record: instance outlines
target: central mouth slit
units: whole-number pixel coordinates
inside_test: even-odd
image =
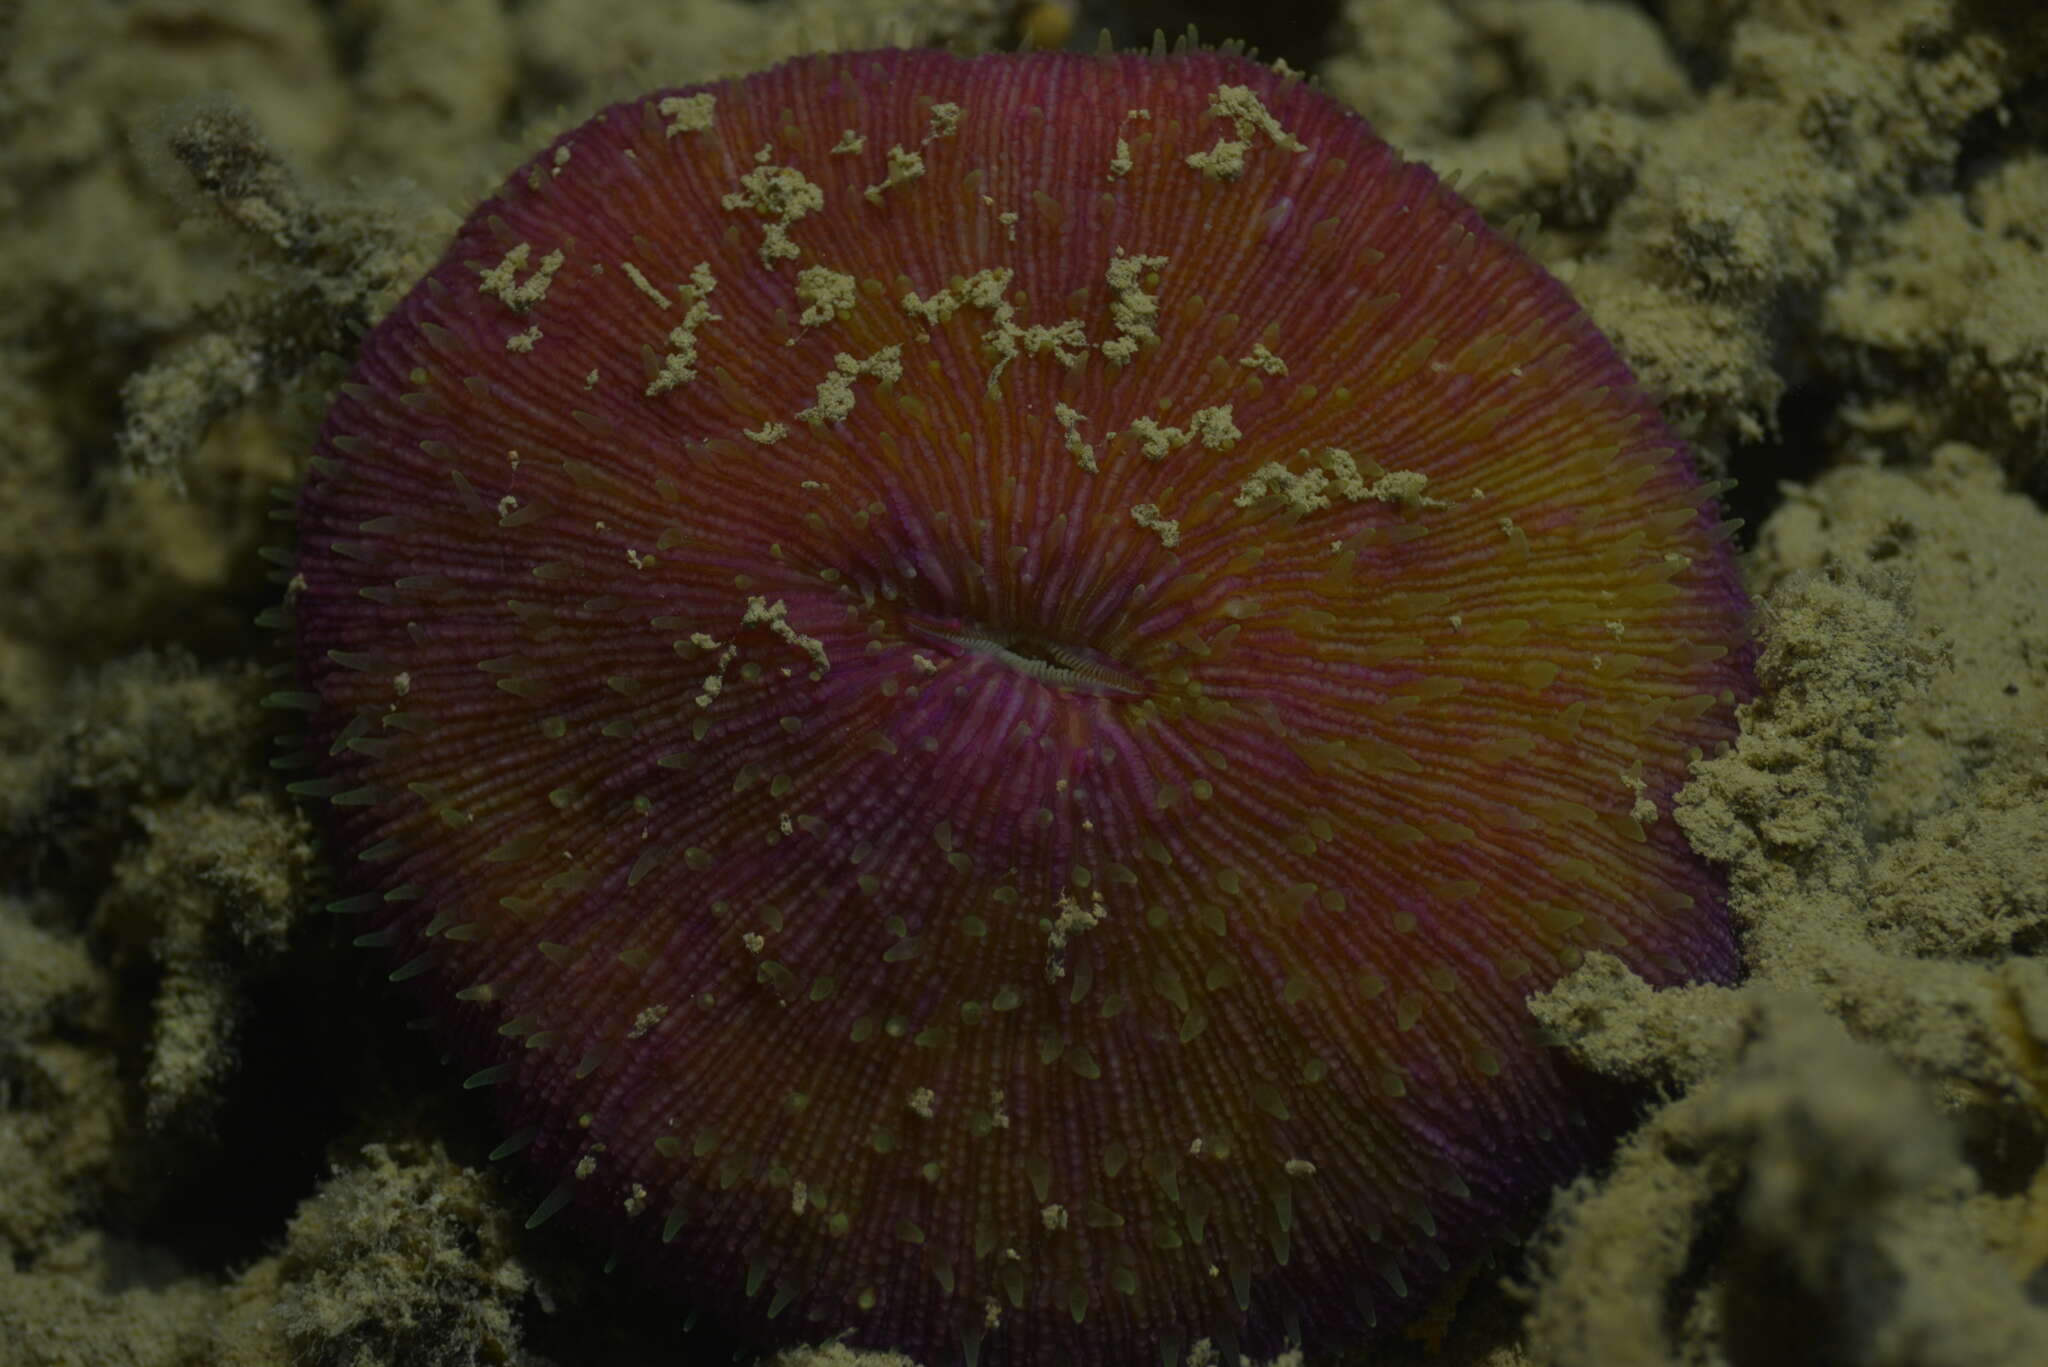
[[[918,623],[920,633],[996,659],[1023,674],[1070,692],[1107,696],[1140,697],[1147,691],[1142,678],[1102,651],[1033,633],[1012,631],[981,624],[938,625]]]

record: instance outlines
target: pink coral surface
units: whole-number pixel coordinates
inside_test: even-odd
[[[1251,1349],[1348,1341],[1404,1320],[1600,1141],[1522,1003],[1599,947],[1654,983],[1732,979],[1738,964],[1718,885],[1668,817],[1690,759],[1728,739],[1749,684],[1743,603],[1709,487],[1562,285],[1336,101],[1241,57],[840,53],[614,106],[556,141],[473,213],[438,266],[373,334],[327,421],[302,499],[294,605],[313,756],[347,895],[501,1109],[557,1209],[619,1241],[648,1273],[743,1321],[943,1359],[1115,1365],[1173,1359],[1202,1337]]]

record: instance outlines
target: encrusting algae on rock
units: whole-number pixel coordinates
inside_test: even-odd
[[[1172,1364],[1205,1338],[1228,1352],[1345,1344],[1405,1322],[1603,1140],[1523,1005],[1598,947],[1653,983],[1732,980],[1738,964],[1718,885],[1668,817],[1690,760],[1726,741],[1751,682],[1742,600],[1713,493],[1567,292],[1423,167],[1406,164],[1355,115],[1284,73],[1230,54],[954,56],[896,50],[806,57],[747,78],[627,101],[559,138],[470,216],[443,260],[368,340],[324,427],[300,504],[294,616],[312,758],[346,897],[502,1116],[556,1212],[604,1234],[649,1275],[759,1331],[901,1349],[929,1362]]]

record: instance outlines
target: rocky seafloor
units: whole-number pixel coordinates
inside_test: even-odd
[[[554,1364],[558,1367],[724,1360],[728,1346],[683,1334],[682,1311],[568,1241],[521,1228],[532,1192],[487,1154],[499,1136],[413,1033],[375,963],[318,914],[321,865],[311,828],[268,763],[278,646],[254,620],[275,598],[276,491],[293,486],[336,361],[431,260],[463,211],[548,132],[635,90],[752,69],[795,51],[887,41],[1010,47],[1021,21],[1141,43],[1155,26],[1248,38],[1319,80],[1496,218],[1540,215],[1530,247],[1572,287],[1713,472],[1729,474],[1763,660],[1738,747],[1701,764],[1678,817],[1697,850],[1727,867],[1750,974],[1742,987],[1653,992],[1599,955],[1534,1007],[1579,1064],[1636,1090],[1641,1123],[1442,1312],[1360,1360],[1443,1364],[2033,1364],[2048,1360],[2048,440],[2048,20],[1991,0],[1471,0],[1010,6],[993,0],[449,0],[20,0],[0,7],[0,1239],[0,1364]]]

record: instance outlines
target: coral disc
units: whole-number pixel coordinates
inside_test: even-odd
[[[1709,489],[1567,291],[1467,205],[1327,96],[1243,58],[836,54],[614,106],[559,139],[470,216],[443,260],[372,335],[326,423],[302,498],[295,614],[316,767],[349,896],[436,1015],[563,1207],[686,1294],[765,1324],[948,1360],[1127,1367],[1191,1347],[1340,1341],[1402,1320],[1596,1143],[1523,1004],[1597,946],[1656,983],[1731,979],[1737,958],[1717,887],[1668,817],[1689,758],[1729,737],[1748,676],[1742,600]]]

